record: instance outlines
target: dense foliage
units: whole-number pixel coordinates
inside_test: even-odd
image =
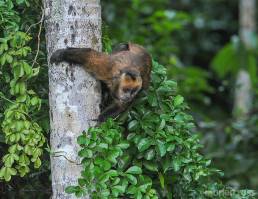
[[[19,31],[19,24],[20,18],[18,14],[14,9],[13,1],[0,1],[0,7],[3,20],[1,24],[3,30],[2,35],[6,37],[0,38],[0,49],[1,57],[0,61],[1,65],[1,74],[0,81],[3,89],[0,94],[4,110],[2,125],[2,129],[5,139],[5,143],[9,145],[7,152],[2,158],[3,165],[0,170],[0,179],[5,179],[6,181],[10,181],[12,175],[16,175],[17,173],[22,177],[30,171],[30,165],[33,164],[35,168],[39,168],[41,164],[40,156],[42,155],[42,147],[45,142],[45,138],[42,133],[42,129],[34,119],[29,115],[36,114],[41,105],[41,101],[34,91],[28,88],[28,82],[30,79],[38,74],[40,68],[34,67],[28,63],[28,55],[31,51],[31,48],[27,45],[31,37],[24,32]],[[27,2],[19,2],[19,4],[25,3]]]
[[[42,122],[49,113],[40,111],[42,104],[42,99],[37,95],[43,90],[34,90],[34,82],[39,73],[39,67],[41,63],[42,53],[37,47],[38,32],[32,32],[36,30],[33,23],[40,21],[41,16],[36,15],[30,8],[32,1],[22,0],[13,1],[9,0],[0,0],[0,7],[1,20],[0,25],[0,114],[0,120],[1,124],[0,137],[1,160],[0,167],[0,177],[1,181],[9,181],[16,175],[26,178],[29,172],[33,175],[34,169],[38,169],[42,164],[42,158],[44,143],[47,141],[45,135],[43,135],[45,127]],[[20,180],[10,182],[5,184],[0,183],[1,194],[9,193],[8,196],[13,197],[16,193],[13,189],[13,185]],[[21,186],[18,183],[17,187],[21,190],[25,187],[30,190],[33,186],[26,186],[30,184],[25,184]],[[40,8],[40,1],[33,1],[35,8]],[[34,18],[29,17],[34,13]],[[32,48],[37,49],[33,53]],[[44,158],[45,162],[48,159]],[[47,93],[45,92],[45,98]]]
[[[176,82],[167,79],[166,69],[155,61],[152,76],[152,82],[147,95],[142,95],[129,112],[125,126],[110,119],[104,123],[99,127],[92,128],[86,133],[78,137],[78,143],[82,148],[79,152],[79,156],[82,157],[82,163],[84,167],[81,178],[78,180],[79,186],[70,186],[65,190],[69,193],[74,193],[78,197],[88,193],[93,199],[103,199],[108,198],[112,199],[124,197],[141,199],[170,198],[198,198],[198,199],[214,197],[221,198],[255,198],[254,192],[247,190],[236,191],[232,190],[225,191],[225,187],[221,184],[215,183],[215,174],[219,174],[219,171],[210,167],[211,160],[205,158],[197,151],[202,147],[199,142],[198,134],[191,132],[194,126],[192,116],[186,113],[188,107],[184,102],[184,98],[176,93]]]

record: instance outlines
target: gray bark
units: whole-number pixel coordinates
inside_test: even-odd
[[[252,39],[252,35],[254,35],[256,27],[256,21],[255,17],[256,13],[256,0],[240,0],[239,3],[239,13],[240,27],[239,31],[240,35],[240,37],[246,48],[252,48],[254,44]]]
[[[85,72],[82,67],[75,65],[72,66],[64,62],[57,65],[53,65],[49,63],[49,91],[50,121],[51,131],[50,142],[52,154],[51,155],[51,173],[53,194],[51,198],[56,199],[77,198],[64,192],[65,188],[70,185],[75,185],[82,169],[79,164],[80,160],[77,154],[79,149],[76,141],[78,136],[95,123],[90,120],[97,118],[100,111],[99,106],[101,99],[100,85],[95,79]],[[69,47],[90,47],[95,49],[101,51],[101,15],[100,0],[44,0],[46,36],[47,42],[48,60],[53,52],[58,49]]]
[[[250,111],[252,107],[252,88],[250,76],[247,70],[246,71],[247,66],[242,66],[243,70],[242,68],[238,73],[236,78],[234,102],[234,113],[237,118],[243,118],[247,116]],[[239,3],[240,28],[239,29],[240,38],[243,43],[246,49],[250,49],[254,46],[252,38],[255,32],[256,26],[255,14],[256,4],[255,0],[240,0]]]

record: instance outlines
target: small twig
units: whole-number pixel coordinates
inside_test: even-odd
[[[10,100],[3,95],[2,96],[0,91],[0,98],[2,98],[4,100],[8,101],[10,103],[15,105],[16,103],[14,101]],[[32,121],[34,120],[28,115],[29,114],[23,111],[15,110],[17,112],[25,115]]]
[[[8,101],[9,103],[16,104],[16,103],[11,100],[10,100],[3,95],[1,95],[3,93],[0,93],[0,99],[1,98],[4,100]]]
[[[40,24],[38,33],[37,38],[38,38],[37,47],[37,51],[32,64],[32,69],[35,64],[37,60],[38,55],[40,46],[40,39],[42,28],[42,26],[44,18],[44,11],[42,7],[41,6],[42,13],[41,20],[36,24]]]

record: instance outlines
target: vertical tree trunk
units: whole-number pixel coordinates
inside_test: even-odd
[[[235,87],[234,110],[235,116],[238,118],[242,118],[244,117],[250,112],[252,103],[252,88],[250,76],[246,69],[248,67],[246,66],[242,66],[243,68],[237,74]],[[255,0],[239,0],[239,12],[240,28],[239,30],[240,38],[243,43],[245,48],[250,50],[253,46],[253,39],[252,39],[255,32],[256,22],[255,17],[256,5]]]
[[[77,137],[85,130],[94,124],[91,120],[97,118],[99,111],[99,106],[101,99],[100,86],[95,79],[85,72],[81,66],[72,66],[63,62],[57,65],[53,65],[49,64],[49,92],[50,120],[51,130],[50,143],[53,154],[51,154],[51,171],[53,195],[52,198],[55,199],[75,198],[74,196],[68,195],[64,191],[67,186],[76,184],[81,170],[80,161],[77,155],[79,148],[76,142]],[[46,36],[47,41],[48,59],[55,50],[68,47],[90,47],[100,51],[101,49],[101,15],[100,0],[44,0]]]

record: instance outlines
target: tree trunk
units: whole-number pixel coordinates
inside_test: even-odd
[[[78,136],[95,123],[91,120],[97,118],[100,111],[99,106],[101,99],[100,85],[95,79],[85,72],[82,67],[75,65],[72,66],[64,62],[57,65],[53,65],[49,64],[49,96],[51,133],[50,138],[51,152],[51,173],[53,194],[52,197],[54,199],[77,198],[74,196],[66,194],[64,190],[67,186],[77,184],[77,180],[80,175],[81,167],[79,164],[80,160],[77,154],[79,149],[76,141]],[[100,51],[101,49],[101,15],[100,0],[44,0],[46,36],[47,42],[48,60],[53,52],[58,49],[69,47],[90,47]]]
[[[237,119],[238,118],[245,118],[250,111],[251,110],[252,100],[252,88],[250,76],[247,70],[247,66],[242,66],[242,68],[238,73],[236,78],[234,104],[234,113]],[[239,3],[239,10],[240,30],[239,28],[240,39],[247,50],[253,48],[253,36],[255,33],[256,22],[255,18],[256,0],[240,0]]]

